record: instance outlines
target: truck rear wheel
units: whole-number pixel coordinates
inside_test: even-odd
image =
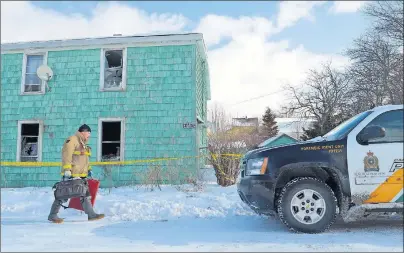
[[[314,178],[305,177],[301,178],[297,178],[291,181],[283,188],[278,200],[277,210],[280,219],[289,229],[296,232],[311,233],[320,233],[326,230],[335,222],[337,214],[337,200],[333,191],[326,183]]]

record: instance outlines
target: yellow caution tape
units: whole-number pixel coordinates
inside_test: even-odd
[[[142,163],[148,163],[164,161],[175,160],[179,160],[195,158],[199,158],[209,156],[205,155],[203,156],[193,156],[165,158],[146,159],[138,160],[119,161],[97,162],[90,162],[90,165],[126,165]],[[0,161],[0,166],[21,167],[58,167],[62,166],[62,162],[27,162],[5,161]],[[212,154],[213,158],[216,160],[217,157],[235,157],[240,158],[244,155],[240,154]]]

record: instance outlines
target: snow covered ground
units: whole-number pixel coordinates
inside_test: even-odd
[[[403,229],[402,220],[389,220],[369,221],[365,223],[337,224],[327,233],[314,235],[291,233],[277,220],[256,215],[242,203],[237,194],[235,186],[223,188],[211,182],[202,192],[182,192],[170,186],[163,187],[161,191],[146,192],[145,189],[136,189],[132,187],[100,190],[95,207],[96,211],[105,213],[107,217],[103,220],[91,222],[86,221],[86,215],[76,210],[61,210],[61,215],[66,221],[62,224],[52,224],[46,220],[53,198],[51,188],[1,189],[1,251],[55,252],[60,251],[203,251],[335,251],[403,251]]]

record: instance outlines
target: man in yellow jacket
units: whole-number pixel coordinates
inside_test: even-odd
[[[75,135],[69,137],[64,143],[62,151],[62,169],[61,174],[64,181],[66,179],[79,178],[85,179],[92,176],[91,167],[89,163],[89,157],[91,154],[91,149],[87,146],[88,140],[91,134],[91,130],[89,126],[84,124],[78,130]],[[94,212],[90,199],[92,197],[84,197],[80,199],[85,212],[88,216],[88,220],[97,220],[103,218],[105,214],[98,214]],[[61,205],[60,201],[55,200],[52,205],[48,219],[50,221],[57,223],[63,222],[63,219],[59,218],[58,215]]]

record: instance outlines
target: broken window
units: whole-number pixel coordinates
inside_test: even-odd
[[[105,59],[104,60],[104,88],[107,89],[120,88],[122,87],[122,83],[123,77],[122,79],[123,67],[123,50],[106,50],[104,54]]]
[[[121,126],[122,122],[120,121],[109,121],[107,122],[102,122],[102,131],[101,150],[102,160],[105,161],[119,161],[121,156],[120,154],[121,152]]]
[[[26,92],[40,92],[42,89],[42,81],[37,75],[37,70],[40,66],[44,64],[44,55],[26,55],[26,62],[24,78],[24,86],[23,91]]]
[[[30,162],[30,161],[34,162],[38,161],[39,133],[39,124],[37,123],[28,123],[30,124],[23,123],[25,124],[21,124],[21,140],[20,161],[23,162]]]

